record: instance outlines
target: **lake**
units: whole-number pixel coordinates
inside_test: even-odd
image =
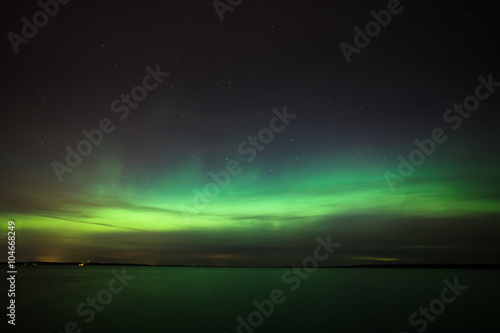
[[[39,265],[18,267],[16,286],[16,332],[218,332],[405,332],[498,332],[498,303],[500,274],[498,270],[438,269],[323,268],[308,272],[289,268],[224,268],[117,266],[82,266]]]

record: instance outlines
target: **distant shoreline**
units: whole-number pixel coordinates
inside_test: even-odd
[[[169,264],[157,265],[138,264],[130,263],[86,263],[82,264],[77,262],[19,262],[15,265],[19,267],[39,265],[48,266],[98,266],[126,266],[149,267],[172,267],[195,268],[291,268],[296,267],[305,268],[301,266],[248,266],[200,265],[167,265]],[[410,269],[491,269],[496,270],[500,269],[500,264],[376,264],[372,265],[354,265],[332,266],[318,266],[319,269],[352,268],[390,268],[399,269],[403,268]],[[7,262],[1,262],[0,265],[7,265]]]

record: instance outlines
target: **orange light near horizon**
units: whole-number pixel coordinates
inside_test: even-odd
[[[53,255],[48,255],[50,256],[40,256],[36,257],[34,261],[43,262],[47,262],[51,263],[56,262],[60,262],[64,261],[61,258],[61,257]]]
[[[216,254],[212,255],[208,255],[209,258],[222,259],[229,259],[234,258],[237,256],[230,254]]]

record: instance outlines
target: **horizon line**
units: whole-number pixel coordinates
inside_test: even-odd
[[[32,261],[27,261],[25,262],[16,262],[15,266],[52,265],[77,266],[129,266],[152,267],[173,267],[198,268],[202,267],[209,268],[314,268],[300,265],[203,265],[163,264],[151,264],[129,263],[106,263],[92,262],[88,263],[76,262],[54,262]],[[454,268],[475,269],[500,269],[500,264],[461,264],[439,263],[424,263],[422,264],[371,264],[328,266],[318,266],[315,268],[436,268],[434,269],[443,268],[450,269]],[[8,265],[8,262],[0,262],[0,265]]]

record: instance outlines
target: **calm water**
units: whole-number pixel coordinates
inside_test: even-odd
[[[68,321],[68,332],[139,332],[237,332],[239,315],[248,323],[249,317],[254,326],[240,326],[239,332],[419,332],[492,332],[498,332],[498,304],[500,272],[485,270],[387,269],[319,269],[303,279],[294,273],[282,277],[289,269],[132,267],[125,267],[125,273],[136,278],[121,283],[112,272],[113,268],[121,275],[123,267],[79,267],[41,266],[24,266],[18,271],[16,301],[17,305],[16,332],[64,332]],[[468,286],[456,296],[450,291],[444,293],[449,305],[440,300],[446,278],[452,284],[456,276],[459,285]],[[421,307],[428,307],[431,301],[437,314],[426,321],[422,315],[416,316],[414,326],[409,324],[409,316]],[[274,299],[281,304],[273,304],[274,310],[270,315],[270,293],[276,289]],[[87,303],[87,298],[97,298],[105,305],[96,303],[97,310]],[[257,312],[255,300],[261,304],[268,317]],[[71,325],[77,325],[73,331]]]

